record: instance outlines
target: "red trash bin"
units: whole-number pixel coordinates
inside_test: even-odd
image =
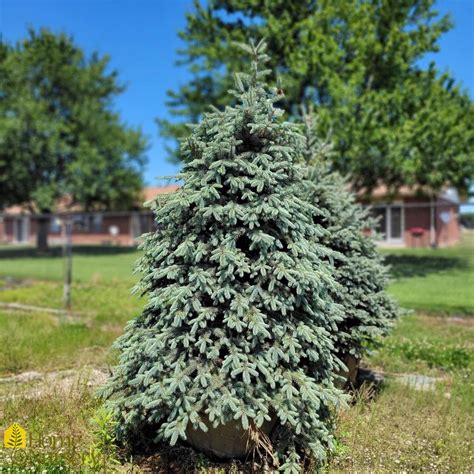
[[[417,243],[421,245],[418,246],[422,246],[422,239],[427,229],[426,229],[422,227],[413,227],[409,229],[410,235],[411,233],[413,243],[414,243],[413,247],[418,247]]]

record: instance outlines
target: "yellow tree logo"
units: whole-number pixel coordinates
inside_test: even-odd
[[[11,448],[15,449],[20,448],[26,448],[26,432],[18,423],[14,423],[6,429],[4,433],[4,448]]]

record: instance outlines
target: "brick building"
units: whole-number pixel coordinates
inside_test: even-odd
[[[372,192],[370,202],[363,198],[363,194],[359,194],[359,201],[371,208],[373,213],[380,218],[377,230],[382,237],[381,245],[410,247],[435,245],[446,246],[455,244],[460,239],[459,209],[460,203],[457,193],[450,188],[430,198],[428,193],[419,188],[402,187],[396,195],[389,195],[385,186],[380,186]],[[139,236],[155,228],[152,213],[138,204],[134,210],[118,212],[96,212],[86,213],[77,208],[67,208],[67,203],[58,203],[58,212],[50,218],[49,241],[52,245],[64,242],[62,222],[66,217],[72,220],[72,239],[74,244],[115,245],[131,246],[136,244]],[[5,210],[0,216],[0,243],[33,244],[36,238],[37,217],[26,208],[21,206],[15,206]],[[165,194],[176,191],[177,186],[145,187],[141,200],[148,201],[160,194]]]
[[[83,212],[77,207],[69,209],[65,201],[58,203],[56,213],[50,217],[48,240],[51,245],[62,243],[64,239],[62,221],[69,218],[72,224],[72,240],[75,245],[119,245],[128,246],[135,245],[139,236],[152,230],[155,225],[152,212],[144,208],[141,204],[137,204],[136,209],[128,211],[110,212]],[[38,216],[34,214],[25,206],[14,206],[4,210],[0,215],[0,243],[35,244],[38,225]],[[177,186],[145,187],[139,201],[142,203],[150,200],[160,194],[166,194],[177,190]]]
[[[460,210],[460,201],[457,191],[453,188],[447,188],[439,193],[432,195],[425,189],[419,187],[415,188],[405,186],[400,188],[395,195],[389,195],[385,186],[378,186],[371,195],[370,202],[363,198],[361,193],[359,198],[360,202],[370,207],[374,215],[379,217],[378,226],[376,230],[382,238],[380,244],[386,246],[412,247],[445,246],[451,246],[459,241],[461,232],[459,216]]]

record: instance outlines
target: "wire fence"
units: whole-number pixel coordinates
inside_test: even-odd
[[[87,236],[97,236],[89,243],[111,243],[115,242],[133,245],[141,235],[159,229],[152,210],[135,210],[133,211],[107,211],[93,212],[67,211],[50,214],[12,213],[0,214],[0,243],[28,243],[34,239],[38,231],[40,221],[47,221],[49,238],[58,240],[62,238],[66,223],[70,223],[73,240],[87,242]],[[455,233],[461,227],[474,228],[474,202],[458,203],[446,201],[418,202],[394,202],[389,203],[380,202],[367,204],[362,203],[378,220],[378,225],[374,230],[388,240],[394,241],[407,239],[409,235],[420,233],[425,234],[431,233],[431,240],[434,232]],[[448,240],[453,236],[447,235]]]

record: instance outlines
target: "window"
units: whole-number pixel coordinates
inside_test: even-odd
[[[151,213],[137,213],[132,214],[131,218],[133,238],[137,238],[141,236],[145,233],[151,232],[155,230],[156,228],[155,224],[154,217]]]
[[[372,209],[372,213],[378,220],[376,227],[374,229],[386,242],[396,242],[403,241],[404,223],[404,214],[402,205],[396,204],[388,205],[376,207]]]
[[[401,206],[391,206],[386,210],[388,210],[390,222],[390,226],[388,235],[390,239],[395,240],[402,238],[402,210]]]
[[[62,229],[62,223],[60,219],[61,218],[55,217],[53,216],[50,220],[50,232],[53,233],[60,233]]]
[[[87,229],[87,219],[85,215],[74,215],[72,218],[72,231],[75,232],[85,232]]]
[[[97,213],[90,217],[92,217],[92,232],[96,233],[100,233],[103,231],[102,226],[102,215],[101,213]]]
[[[98,233],[102,232],[103,225],[101,213],[96,213],[92,214],[77,214],[72,217],[73,228],[73,232],[94,233]]]

